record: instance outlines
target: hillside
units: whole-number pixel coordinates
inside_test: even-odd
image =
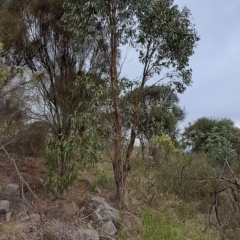
[[[190,240],[201,239],[220,239],[217,230],[213,225],[206,228],[207,224],[207,210],[212,202],[204,203],[191,196],[184,200],[176,194],[173,195],[174,179],[171,180],[168,175],[172,170],[173,164],[168,166],[169,171],[164,171],[165,175],[160,185],[157,180],[152,163],[140,160],[138,154],[134,156],[132,168],[127,186],[128,191],[127,198],[128,208],[124,211],[120,212],[119,219],[113,221],[116,228],[117,232],[112,235],[104,236],[98,227],[93,216],[94,209],[91,206],[91,200],[97,197],[101,197],[105,199],[106,203],[114,207],[114,195],[115,185],[112,173],[110,162],[104,160],[100,162],[93,168],[89,171],[84,172],[80,177],[76,184],[61,196],[57,198],[52,194],[45,195],[44,192],[43,180],[46,173],[46,169],[42,158],[32,158],[28,157],[22,158],[15,158],[19,171],[31,188],[36,196],[30,193],[26,186],[22,186],[13,164],[2,152],[0,159],[0,179],[1,191],[0,200],[9,200],[10,204],[11,217],[9,222],[6,222],[3,212],[1,215],[1,221],[0,225],[1,239],[98,239],[96,238],[87,238],[86,235],[75,235],[81,229],[87,229],[91,231],[97,230],[101,239],[147,239],[151,240],[164,239],[186,239]],[[6,186],[11,183],[18,184],[19,188],[17,191],[9,191],[9,187]],[[193,190],[200,191],[204,190],[199,188]],[[169,187],[169,191],[163,188],[167,186]],[[162,174],[160,169],[157,174]],[[176,181],[176,187],[180,183]]]

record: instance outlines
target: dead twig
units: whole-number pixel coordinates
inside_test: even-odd
[[[22,176],[21,173],[20,173],[18,168],[16,162],[13,157],[11,157],[9,153],[7,151],[3,145],[0,149],[2,149],[5,153],[9,159],[10,159],[14,166],[20,180],[22,184],[21,191],[22,191],[22,195],[24,203],[25,203],[29,204],[26,198],[25,197],[23,189],[24,185],[26,186],[29,191],[34,197],[38,199],[37,195],[34,193],[32,189],[26,181]]]

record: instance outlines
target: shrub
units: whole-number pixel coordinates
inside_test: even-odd
[[[45,140],[49,131],[49,127],[47,122],[43,121],[37,121],[35,122],[23,125],[21,129],[19,129],[13,142],[7,146],[7,150],[15,153],[22,156],[29,156],[36,157],[43,156],[44,152],[45,142]]]
[[[157,164],[158,166],[163,162],[167,161],[171,155],[178,156],[182,155],[181,154],[180,150],[175,147],[173,142],[171,138],[169,136],[163,135],[159,136],[157,135],[150,140],[150,147],[152,152],[153,158],[153,159]]]

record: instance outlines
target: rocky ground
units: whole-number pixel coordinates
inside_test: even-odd
[[[15,160],[20,174],[29,185],[33,192],[29,191],[27,185],[20,181],[19,176],[13,163],[4,153],[0,153],[0,240],[15,239],[73,239],[86,240],[109,239],[121,239],[119,235],[119,231],[124,231],[131,235],[137,234],[140,226],[140,220],[129,212],[121,213],[112,207],[111,198],[106,191],[100,189],[94,194],[89,191],[90,181],[84,178],[60,198],[57,199],[53,196],[44,194],[43,182],[46,172],[43,159],[29,158],[17,158],[12,156]]]

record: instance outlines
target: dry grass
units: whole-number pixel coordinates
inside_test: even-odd
[[[216,240],[221,238],[214,214],[211,218],[212,222],[204,233],[203,232],[207,225],[208,212],[212,201],[212,195],[210,194],[216,185],[216,181],[210,180],[217,176],[216,168],[211,167],[203,156],[197,155],[191,155],[186,158],[177,159],[171,158],[157,169],[152,161],[141,161],[135,149],[131,163],[131,169],[127,180],[128,208],[127,212],[138,217],[142,222],[142,227],[131,232],[124,225],[124,213],[122,220],[118,224],[118,231],[119,239],[154,240],[165,239],[184,240]],[[108,156],[103,154],[100,161],[93,168],[88,171],[84,171],[80,176],[76,184],[60,199],[54,199],[52,195],[45,196],[43,193],[43,186],[37,184],[40,177],[42,178],[45,172],[44,161],[37,159],[24,159],[17,161],[20,165],[20,169],[25,175],[33,188],[39,196],[39,200],[34,202],[29,211],[40,213],[42,220],[41,225],[28,227],[20,222],[15,215],[10,223],[7,224],[2,222],[0,225],[0,233],[11,239],[73,239],[71,234],[75,226],[80,226],[82,223],[76,213],[76,207],[79,209],[87,204],[88,199],[95,194],[104,197],[109,203],[113,203],[113,198],[115,191],[114,181],[111,162]],[[224,231],[226,239],[236,239],[238,229],[230,228]],[[13,179],[14,175],[11,171],[11,165],[4,165],[9,170],[3,177],[9,181]],[[221,208],[223,216],[226,209]],[[3,168],[3,164],[0,164],[0,167]],[[3,159],[1,159],[0,163],[3,163]]]

